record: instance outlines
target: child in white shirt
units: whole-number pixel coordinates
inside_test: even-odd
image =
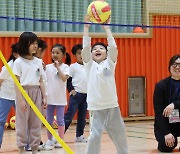
[[[89,24],[85,24],[84,26],[83,45],[82,56],[86,71],[87,75],[87,98],[88,108],[92,113],[91,130],[86,151],[86,154],[99,154],[100,152],[102,131],[105,129],[109,135],[115,145],[118,154],[127,154],[128,150],[126,138],[125,127],[120,111],[118,103],[116,88],[115,79],[114,77],[115,73],[115,69],[117,58],[118,53],[116,44],[111,32],[109,26],[102,26],[105,31],[107,35],[108,47],[103,43],[98,43],[94,44],[91,49],[91,39],[89,36]],[[85,19],[88,21],[88,18]]]
[[[65,131],[67,130],[71,123],[74,116],[78,109],[77,120],[76,133],[76,137],[75,142],[81,142],[86,143],[87,141],[87,139],[83,136],[84,132],[84,129],[86,124],[86,120],[87,104],[86,100],[87,96],[87,87],[86,74],[83,63],[81,53],[82,48],[82,44],[76,44],[78,45],[74,45],[72,49],[72,52],[75,57],[77,61],[77,62],[70,65],[70,76],[67,83],[67,88],[70,94],[69,105],[64,117],[65,121]]]
[[[42,80],[42,75],[43,69],[41,61],[37,58],[32,55],[37,51],[38,43],[37,44],[38,39],[37,37],[34,33],[30,32],[25,32],[20,35],[18,47],[18,52],[20,57],[18,58],[17,59],[14,63],[13,71],[22,86],[34,103],[39,110],[41,110],[42,106],[46,107],[46,98],[43,79]],[[18,88],[15,86],[17,100],[16,101],[16,127],[17,145],[19,149],[20,154],[24,153],[24,148],[28,142],[30,147],[32,148],[32,154],[37,154],[41,136],[41,122],[24,98]],[[27,136],[27,132],[29,132],[28,134]]]
[[[65,138],[64,137],[65,124],[64,121],[64,111],[65,107],[67,104],[66,90],[66,86],[67,80],[69,76],[69,66],[63,62],[63,58],[66,54],[66,62],[68,58],[70,62],[70,58],[66,52],[66,48],[62,45],[60,44],[56,44],[52,46],[51,54],[53,62],[54,63],[46,65],[47,85],[47,94],[48,92],[47,99],[47,107],[46,118],[50,125],[53,125],[55,109],[56,111],[56,115],[58,127],[58,133],[61,139]],[[54,148],[61,148],[61,147],[58,142],[53,139],[52,135],[48,130],[47,132],[48,139],[47,141],[44,145],[44,149],[46,150],[50,150]]]

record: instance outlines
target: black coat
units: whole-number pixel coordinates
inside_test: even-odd
[[[168,106],[171,102],[170,101],[170,93],[171,77],[168,77],[164,79],[159,81],[156,85],[155,87],[153,99],[154,104],[155,118],[154,128],[155,134],[156,136],[156,133],[161,133],[159,134],[163,135],[163,136],[173,132],[171,131],[174,130],[174,127],[177,131],[177,126],[180,130],[180,123],[176,123],[170,124],[168,118],[163,116],[163,111],[167,105]],[[175,109],[179,109],[180,112],[180,101],[173,101],[175,108]]]

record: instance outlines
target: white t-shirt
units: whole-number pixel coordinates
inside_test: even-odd
[[[45,94],[48,95],[47,90],[47,77],[44,69],[43,67],[42,73],[42,77],[44,85],[45,90]],[[39,58],[38,57],[38,61],[39,59],[42,64],[42,68],[43,66],[43,60]]]
[[[7,70],[5,66],[4,67],[3,65],[2,70],[0,74],[0,79],[3,79],[3,81],[0,88],[0,98],[2,98],[10,100],[15,100],[16,96],[15,91],[14,82],[12,78]],[[8,62],[8,66],[9,65],[12,70],[13,68],[14,62],[12,61],[14,60],[12,60]]]
[[[116,44],[114,38],[108,38],[108,46],[107,59],[106,59],[100,63],[99,64],[92,60],[91,47],[90,48],[91,41],[90,37],[84,37],[83,40],[83,45],[82,56],[85,67],[87,77],[88,81],[87,88],[87,96],[88,110],[100,110],[117,107],[118,106],[118,102],[116,88],[115,79],[114,77],[115,73],[115,69],[117,58],[117,53],[118,55]]]
[[[18,57],[14,63],[13,71],[15,75],[16,75],[20,77],[20,82],[22,86],[28,86],[26,85],[33,86],[39,86],[40,84],[40,77],[41,77],[43,73],[43,69],[42,64],[40,60],[34,56],[32,60],[24,59],[26,58],[19,57],[19,59]]]
[[[72,78],[72,84],[75,89],[76,92],[83,93],[87,93],[87,84],[86,73],[84,67],[84,65],[82,65],[76,62],[76,63],[70,65],[70,75]]]
[[[66,87],[67,81],[65,82],[62,80],[58,74],[57,68],[53,65],[55,64],[50,64],[46,65],[47,84],[47,94],[48,92],[47,100],[47,104],[52,105],[67,105],[66,91]],[[60,69],[64,74],[69,75],[69,66],[63,63],[60,65]]]

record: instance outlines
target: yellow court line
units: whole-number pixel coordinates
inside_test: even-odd
[[[46,120],[39,110],[38,109],[34,104],[33,102],[26,92],[21,85],[12,71],[12,70],[5,59],[1,51],[0,52],[0,57],[2,61],[6,67],[9,73],[13,79],[16,85],[19,89],[24,97],[31,107],[38,117],[46,127],[49,131],[61,145],[68,154],[74,154],[74,153],[67,145],[59,136],[56,132]]]

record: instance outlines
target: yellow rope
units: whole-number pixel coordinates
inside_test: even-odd
[[[61,145],[68,154],[74,154],[74,153],[67,145],[59,136],[51,126],[46,120],[39,110],[38,109],[34,104],[33,102],[26,92],[21,85],[12,71],[12,70],[5,59],[1,51],[0,52],[0,57],[2,61],[3,62],[5,67],[6,67],[9,73],[13,79],[16,85],[19,89],[24,97],[31,107],[38,117],[46,127],[49,131]]]

